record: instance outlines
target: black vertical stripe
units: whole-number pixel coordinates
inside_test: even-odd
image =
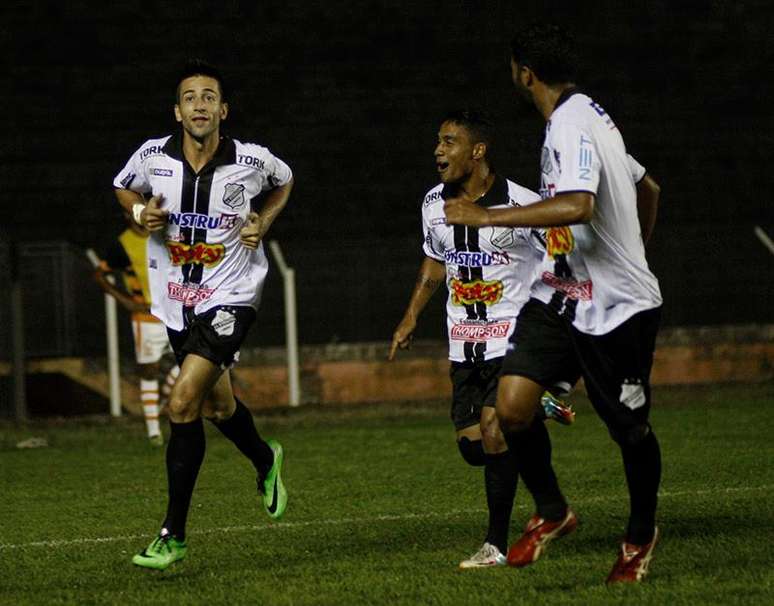
[[[198,185],[195,189],[195,212],[200,215],[209,216],[210,196],[214,170],[207,170],[201,172],[198,177]],[[192,266],[189,276],[189,281],[195,283],[201,283],[204,271],[204,267],[200,262]],[[193,230],[193,234],[192,245],[200,242],[204,243],[207,239],[207,229],[198,228]]]
[[[468,238],[469,228],[463,225],[454,225],[454,238],[455,250],[460,251],[468,251]],[[472,268],[465,266],[459,266],[459,270],[460,278],[464,284],[472,281]],[[468,319],[477,319],[475,305],[466,305],[465,306]]]
[[[194,193],[196,176],[190,168],[187,162],[184,162],[183,177],[181,192],[181,213],[190,213],[194,212]],[[191,245],[193,238],[193,228],[187,227],[181,229],[181,242],[187,245]],[[188,282],[191,269],[191,264],[184,264],[182,267],[183,278],[184,282]]]

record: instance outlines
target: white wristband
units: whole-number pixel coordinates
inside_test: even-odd
[[[145,205],[141,203],[135,203],[132,208],[132,212],[134,220],[137,224],[142,225],[141,218],[141,212],[145,209]]]

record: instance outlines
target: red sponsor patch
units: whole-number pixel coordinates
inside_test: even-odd
[[[453,340],[459,340],[471,342],[485,342],[489,340],[503,338],[507,337],[510,326],[510,321],[485,324],[453,324],[449,337]]]
[[[190,264],[200,264],[206,267],[211,267],[216,265],[221,262],[225,254],[225,247],[221,244],[209,244],[201,242],[190,245],[185,243],[168,240],[165,244],[169,252],[170,259],[173,265],[178,266]]]
[[[211,289],[194,286],[190,286],[169,282],[168,285],[168,295],[170,299],[182,302],[186,306],[194,306],[210,298],[215,289]]]
[[[503,283],[498,280],[491,281],[477,280],[470,282],[465,282],[455,278],[450,283],[452,299],[453,305],[472,305],[476,303],[481,302],[488,306],[496,304],[501,300],[503,293]]]
[[[565,294],[568,298],[576,300],[592,300],[592,283],[590,280],[582,282],[560,278],[550,272],[543,272],[541,278],[544,283]]]

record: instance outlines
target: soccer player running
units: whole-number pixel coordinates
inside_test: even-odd
[[[174,114],[182,129],[171,136],[147,141],[136,151],[114,181],[119,202],[151,235],[148,241],[148,267],[152,299],[152,313],[164,322],[181,370],[169,399],[170,436],[166,456],[169,498],[166,516],[158,537],[132,560],[137,565],[161,570],[186,556],[185,528],[191,497],[206,447],[202,416],[210,420],[253,463],[264,507],[271,518],[281,518],[288,498],[280,474],[284,455],[280,444],[273,440],[263,441],[256,431],[250,411],[233,394],[228,369],[237,361],[239,348],[255,318],[268,265],[262,244],[263,237],[288,200],[293,181],[290,167],[263,147],[222,136],[219,127],[229,114],[223,78],[215,68],[199,61],[188,64],[178,78]],[[251,210],[255,198],[266,191],[259,213]]]
[[[106,293],[114,297],[131,315],[137,369],[140,376],[140,396],[149,442],[155,446],[162,446],[164,442],[159,423],[160,395],[168,396],[179,373],[179,366],[173,365],[166,374],[164,385],[159,389],[160,363],[163,356],[171,350],[165,327],[156,317],[150,314],[150,290],[147,273],[147,241],[149,232],[134,221],[129,213],[124,211],[128,226],[113,243],[108,252],[95,271],[95,280]],[[120,274],[123,279],[124,290],[108,279],[109,274]]]
[[[393,360],[397,350],[409,348],[418,318],[439,285],[446,281],[449,293],[446,308],[453,391],[451,413],[461,455],[468,464],[484,468],[485,488],[489,513],[488,531],[482,547],[473,555],[459,564],[462,569],[504,565],[509,525],[517,484],[517,463],[510,454],[498,425],[494,405],[501,363],[520,308],[527,299],[535,270],[542,255],[538,233],[528,229],[496,228],[481,229],[447,225],[443,211],[444,198],[464,194],[482,208],[506,208],[527,205],[540,200],[537,194],[496,174],[490,159],[493,124],[478,110],[462,110],[447,114],[441,125],[434,154],[441,183],[428,192],[422,205],[422,216],[425,256],[407,309],[393,336],[388,359]],[[546,391],[542,398],[542,418],[549,417],[567,425],[573,421],[574,413]],[[560,393],[568,392],[580,373],[569,368],[551,386]]]
[[[522,537],[508,549],[508,564],[519,567],[535,562],[551,540],[574,530],[578,521],[560,491],[552,466],[550,440],[542,424],[534,424],[535,407],[546,386],[572,361],[579,362],[591,402],[620,448],[630,497],[630,516],[623,544],[607,582],[638,582],[645,575],[658,536],[655,519],[661,464],[659,444],[648,420],[651,401],[649,378],[662,301],[657,280],[647,266],[642,238],[652,230],[659,189],[648,177],[640,180],[638,185],[620,133],[604,108],[576,88],[573,62],[577,52],[569,36],[555,25],[537,25],[528,28],[513,38],[511,68],[515,89],[537,108],[547,122],[541,158],[541,202],[522,207],[490,209],[476,205],[465,192],[445,204],[446,219],[454,225],[546,227],[546,252],[529,300],[521,310],[504,364],[497,395],[497,414],[509,448],[521,463],[519,471],[538,509],[528,523]]]

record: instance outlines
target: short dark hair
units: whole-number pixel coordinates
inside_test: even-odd
[[[518,32],[513,38],[511,44],[512,59],[518,64],[529,67],[542,82],[551,85],[574,82],[577,70],[577,57],[574,38],[559,26],[554,24],[533,24]]]
[[[227,100],[227,93],[223,77],[220,71],[213,65],[201,59],[189,59],[179,71],[177,80],[176,95],[176,102],[179,102],[180,96],[180,84],[187,78],[198,75],[212,78],[217,81],[220,89],[221,101]]]
[[[484,143],[487,147],[487,157],[494,144],[494,122],[488,113],[478,108],[464,108],[447,112],[441,123],[450,122],[464,127],[472,136],[474,143]]]

